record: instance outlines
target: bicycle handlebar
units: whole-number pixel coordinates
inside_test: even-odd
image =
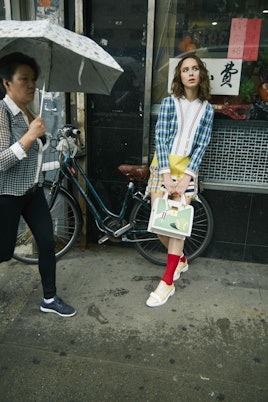
[[[78,138],[81,132],[80,130],[76,128],[71,125],[66,125],[57,131],[59,132],[58,136],[60,139],[62,136],[66,138],[67,137],[69,137]]]
[[[81,131],[75,128],[71,125],[66,125],[59,129],[58,132],[58,144],[56,148],[59,152],[60,152],[65,156],[73,158],[76,154],[78,150],[78,145],[77,147],[76,141],[79,137]]]

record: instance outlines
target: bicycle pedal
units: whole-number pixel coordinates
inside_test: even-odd
[[[102,244],[108,240],[110,238],[106,235],[105,235],[98,240],[98,244]]]
[[[129,230],[132,226],[131,224],[128,224],[119,229],[115,231],[113,235],[117,238],[118,237]]]

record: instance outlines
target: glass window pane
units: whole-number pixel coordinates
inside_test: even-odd
[[[162,0],[156,2],[155,35],[153,73],[152,101],[154,106],[159,105],[162,99],[169,94],[169,74],[173,77],[170,63],[177,64],[176,60],[189,53],[193,52],[206,61],[210,73],[212,89],[212,103],[219,106],[215,117],[221,118],[226,117],[239,119],[268,120],[268,19],[267,2],[262,0],[213,1],[209,0]],[[232,109],[228,110],[228,105],[235,105]]]

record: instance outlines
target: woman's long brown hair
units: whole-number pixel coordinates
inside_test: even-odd
[[[198,98],[202,101],[210,99],[210,82],[208,70],[207,70],[205,65],[201,59],[197,56],[192,54],[186,56],[181,59],[176,67],[174,76],[171,88],[171,92],[175,97],[180,98],[185,95],[185,90],[181,80],[181,67],[184,61],[189,58],[196,60],[200,71],[200,82],[198,92]]]

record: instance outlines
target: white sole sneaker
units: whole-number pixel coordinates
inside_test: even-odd
[[[161,280],[158,286],[154,292],[151,292],[150,297],[146,300],[146,305],[150,307],[157,307],[162,305],[166,303],[171,296],[175,294],[175,289],[174,284],[170,285],[168,285],[163,281]]]

